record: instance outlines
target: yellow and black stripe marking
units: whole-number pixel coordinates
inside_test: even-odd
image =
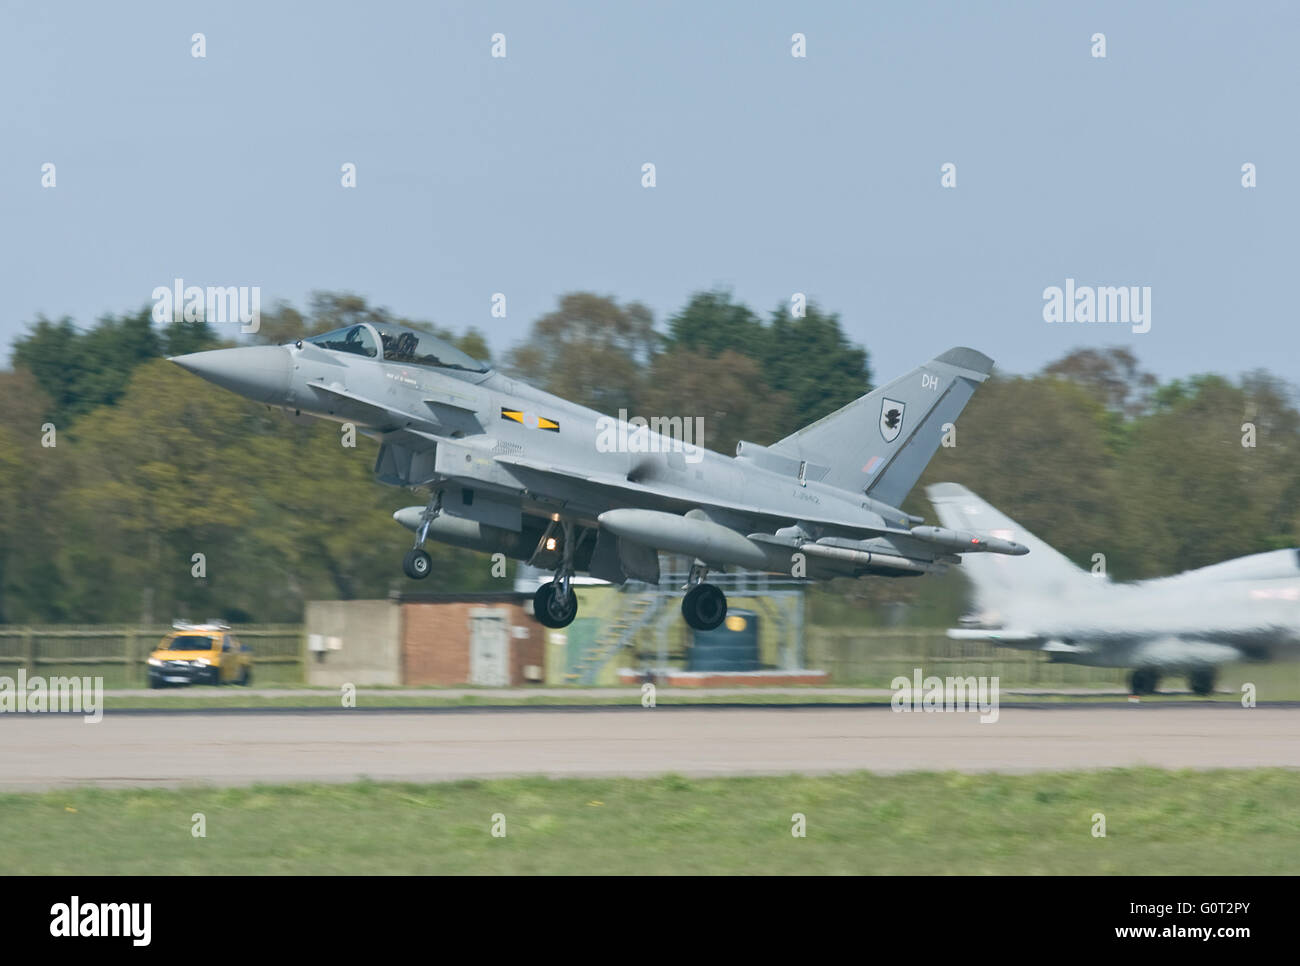
[[[530,428],[537,428],[553,432],[560,432],[560,426],[558,421],[528,414],[523,411],[501,407],[501,418],[506,420],[515,422]]]

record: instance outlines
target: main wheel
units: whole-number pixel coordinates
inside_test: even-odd
[[[534,615],[543,626],[550,628],[562,628],[571,624],[576,617],[578,606],[576,595],[571,587],[563,603],[558,598],[556,585],[553,581],[541,585],[533,596]]]
[[[422,579],[428,576],[431,570],[431,559],[428,553],[418,548],[408,552],[404,558],[402,567],[406,576],[415,579]]]
[[[1133,671],[1131,677],[1131,690],[1134,695],[1147,695],[1156,693],[1159,681],[1159,675],[1152,669],[1140,668]]]
[[[1202,668],[1191,672],[1188,677],[1190,690],[1198,696],[1207,696],[1213,693],[1216,677],[1214,668]]]
[[[727,603],[725,595],[719,588],[711,584],[701,583],[687,592],[682,601],[682,613],[687,625],[696,630],[711,630],[721,625],[727,614]]]

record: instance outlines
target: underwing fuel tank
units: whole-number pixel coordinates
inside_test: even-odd
[[[773,553],[733,530],[707,519],[691,518],[665,512],[641,509],[622,508],[605,511],[597,517],[601,528],[620,538],[668,552],[699,558],[711,566],[733,565],[753,570],[766,570],[774,568],[784,570],[789,567],[789,550]]]

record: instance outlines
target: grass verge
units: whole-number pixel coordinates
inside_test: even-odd
[[[0,870],[4,874],[144,875],[285,874],[1066,874],[1293,874],[1300,847],[1300,772],[1278,769],[1189,772],[1142,768],[1016,776],[937,773],[701,779],[517,779],[429,784],[373,783],[132,790],[81,789],[0,796]],[[795,813],[806,816],[806,838],[791,835]],[[1106,837],[1093,836],[1097,812],[1105,815]],[[192,835],[197,812],[204,817],[206,837]],[[494,816],[503,816],[505,837],[492,836]]]

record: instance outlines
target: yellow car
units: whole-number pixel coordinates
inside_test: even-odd
[[[231,683],[246,686],[251,683],[252,652],[235,638],[228,625],[218,623],[196,624],[178,621],[148,658],[148,687],[157,688],[172,684],[196,684],[219,685]]]

